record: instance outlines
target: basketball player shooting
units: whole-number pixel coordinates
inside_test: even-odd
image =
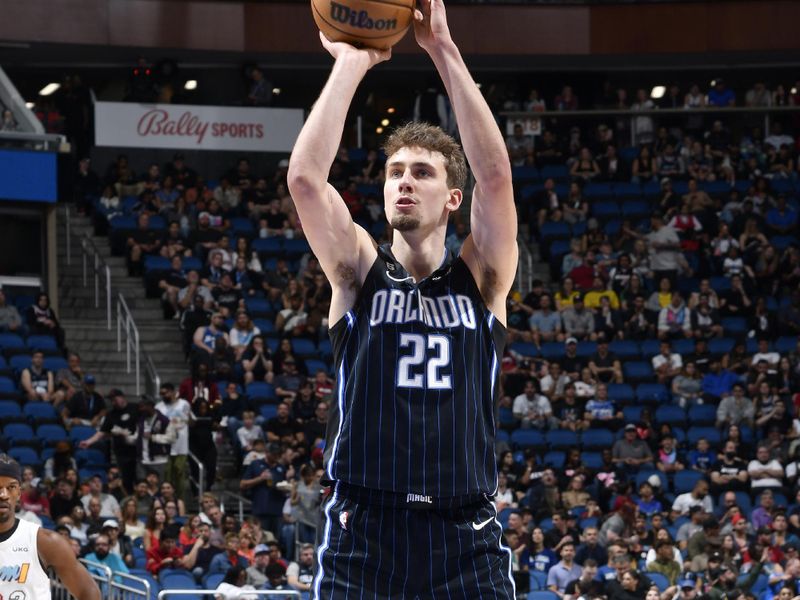
[[[78,600],[101,600],[100,590],[84,567],[76,559],[71,547],[61,535],[15,517],[15,510],[21,494],[21,467],[16,461],[4,454],[0,454],[0,598],[11,600],[49,600],[51,596],[50,581],[45,569],[52,567],[71,594]]]
[[[443,0],[421,0],[415,13],[416,42],[428,53],[444,83],[460,127],[464,150],[439,128],[414,122],[393,132],[386,143],[385,212],[394,232],[391,244],[378,247],[366,231],[354,223],[342,198],[326,180],[341,139],[348,109],[359,84],[369,69],[390,57],[390,51],[357,48],[321,37],[323,46],[336,59],[331,74],[298,139],[290,162],[288,182],[308,239],[333,287],[329,318],[337,379],[325,449],[325,478],[333,488],[324,506],[313,591],[313,598],[513,599],[510,551],[502,545],[502,530],[490,499],[497,485],[494,449],[498,371],[505,338],[505,300],[514,279],[517,261],[517,227],[509,160],[500,130],[450,35]],[[447,252],[444,245],[448,218],[460,207],[467,174],[464,153],[476,178],[471,207],[471,232],[457,257]]]

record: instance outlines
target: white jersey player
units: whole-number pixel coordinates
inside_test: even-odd
[[[0,454],[0,598],[7,600],[51,600],[50,580],[45,569],[52,567],[63,583],[77,600],[101,600],[100,590],[84,567],[79,563],[66,540],[61,535],[15,517],[15,509],[21,495],[21,467],[15,460],[4,454]]]

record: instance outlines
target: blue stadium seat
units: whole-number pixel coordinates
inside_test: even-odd
[[[318,359],[311,358],[307,358],[305,361],[307,370],[310,376],[314,375],[320,370],[326,373],[326,374],[330,374],[331,370],[326,362]]]
[[[249,237],[255,234],[255,228],[252,221],[248,218],[240,217],[234,217],[230,219],[230,223],[232,232],[235,236],[240,236]]]
[[[545,434],[545,439],[549,447],[555,449],[568,449],[578,447],[578,442],[579,442],[577,434],[574,431],[557,429],[549,431]]]
[[[266,238],[260,238],[253,241],[252,246],[253,250],[257,252],[259,255],[263,255],[267,257],[276,257],[282,255],[283,251],[283,238],[277,237],[270,237]]]
[[[581,444],[582,448],[590,450],[595,450],[612,447],[614,443],[614,436],[610,431],[603,429],[589,429],[581,435]]]
[[[149,255],[144,257],[144,270],[146,274],[154,271],[168,271],[171,267],[171,262],[167,257]]]
[[[716,421],[716,409],[715,405],[704,404],[691,406],[688,411],[688,419],[691,424],[696,426],[709,425],[714,425]]]
[[[3,428],[3,436],[8,439],[12,446],[23,445],[30,445],[39,446],[39,439],[34,433],[33,429],[28,425],[23,423],[8,423]]]
[[[642,482],[646,481],[651,475],[657,475],[661,482],[661,490],[667,490],[669,484],[666,475],[658,469],[651,469],[640,469],[636,475],[635,484],[635,489],[638,489]]]
[[[58,415],[50,402],[26,402],[22,409],[22,413],[33,425],[42,425],[45,423],[58,423]]]
[[[496,433],[495,438],[496,443],[503,443],[510,444],[510,435],[507,430],[502,429],[498,429]]]
[[[649,360],[660,352],[660,341],[656,339],[649,339],[641,342],[640,346],[640,350],[642,357]]]
[[[599,452],[582,452],[581,457],[582,461],[585,467],[594,470],[600,469],[603,465],[602,454]]]
[[[565,355],[565,345],[560,342],[546,342],[541,345],[541,354],[544,359],[549,360],[557,360],[563,358]]]
[[[540,178],[544,180],[551,178],[558,182],[562,182],[567,180],[569,176],[569,172],[566,165],[546,165],[540,171]]]
[[[651,380],[654,378],[654,373],[651,365],[649,362],[641,361],[632,361],[623,363],[623,373],[626,381],[637,382]]]
[[[643,403],[662,403],[668,401],[669,395],[667,388],[663,384],[649,383],[641,383],[636,388],[636,397],[638,402]]]
[[[292,353],[301,358],[316,357],[318,353],[316,346],[312,341],[306,338],[292,338],[291,341]]]
[[[544,248],[551,259],[557,259],[570,252],[570,242],[567,240],[555,240],[550,244],[549,248]]]
[[[21,349],[26,347],[25,343],[22,337],[16,334],[12,333],[0,333],[0,350],[15,349]]]
[[[731,289],[731,283],[730,278],[723,276],[714,276],[710,278],[710,284],[712,289],[719,293],[726,292]]]
[[[547,243],[557,239],[569,239],[572,234],[569,224],[562,222],[553,222],[550,221],[543,223],[540,229],[540,235],[543,242]]]
[[[647,208],[644,212],[639,212],[638,208],[626,214],[626,208],[636,206],[638,203],[636,199],[643,197],[643,189],[640,184],[631,182],[619,182],[614,184],[613,188],[615,197],[627,201],[622,203],[623,215],[628,216],[645,216],[649,214],[649,204],[643,203]]]
[[[699,480],[704,479],[703,473],[689,469],[685,469],[685,470],[674,473],[673,488],[674,494],[681,494],[691,491]]]
[[[769,241],[772,246],[779,252],[781,252],[785,250],[791,246],[798,246],[799,241],[797,237],[793,236],[785,235],[779,235],[777,236],[772,236]]]
[[[610,201],[593,202],[590,207],[590,211],[593,216],[599,219],[604,220],[614,219],[620,217],[620,211],[619,206],[616,202]]]
[[[21,374],[22,370],[28,368],[31,364],[31,356],[27,354],[16,354],[11,356],[8,362],[9,367],[13,369],[17,372]]]
[[[510,344],[508,348],[511,352],[517,353],[525,357],[535,357],[539,356],[539,350],[535,344],[527,342],[515,342]]]
[[[8,450],[8,454],[23,466],[29,465],[38,470],[41,467],[42,463],[38,453],[32,447],[17,446],[19,447],[13,447]]]
[[[326,338],[320,341],[318,347],[320,357],[324,360],[328,361],[332,361],[332,347],[330,339],[326,337]]]
[[[538,181],[539,177],[539,171],[535,167],[529,166],[518,166],[512,168],[512,178],[515,183],[522,183]]]
[[[677,354],[684,355],[692,354],[694,352],[695,344],[694,339],[677,339],[672,344],[672,351]]]
[[[655,423],[659,425],[666,423],[672,426],[683,426],[686,422],[686,413],[682,407],[675,405],[662,405],[657,408],[654,415]]]
[[[277,416],[277,405],[273,404],[263,404],[260,408],[260,413],[262,417],[266,420],[268,420],[273,417]]]
[[[547,573],[533,569],[529,571],[530,587],[530,592],[543,591],[547,591]]]
[[[249,297],[245,299],[245,306],[246,310],[251,317],[253,317],[273,314],[272,304],[267,299]]]
[[[621,360],[631,359],[635,359],[640,357],[639,345],[635,341],[625,340],[614,340],[609,345],[609,351],[617,358]]]
[[[710,353],[715,356],[721,356],[733,350],[735,343],[735,338],[724,337],[722,338],[712,338],[709,342],[708,348]]]
[[[798,338],[794,336],[781,336],[775,341],[774,346],[774,350],[782,354],[787,354],[794,351],[796,349],[798,342]]]
[[[246,385],[246,394],[252,401],[264,401],[275,400],[276,397],[273,385],[263,382],[254,382]]]
[[[295,260],[300,258],[305,254],[310,253],[311,249],[309,243],[304,239],[299,238],[295,239],[286,239],[284,242],[284,251],[288,260]]]
[[[45,335],[32,335],[27,338],[26,343],[27,347],[32,350],[36,349],[45,350],[58,350],[57,340],[54,337]]]
[[[596,353],[597,349],[597,343],[590,341],[582,341],[577,344],[576,353],[578,357],[586,358],[591,356]]]
[[[86,449],[79,449],[75,450],[74,457],[79,467],[107,467],[108,461],[104,453],[99,450],[88,448]]]
[[[640,405],[634,405],[632,406],[625,406],[622,410],[624,419],[626,423],[635,422],[639,421],[641,418],[642,410],[647,407]]]
[[[3,423],[18,422],[24,422],[25,418],[20,406],[17,402],[10,400],[0,400],[0,419]]]
[[[540,431],[531,429],[517,429],[511,433],[511,442],[514,447],[525,448],[533,447],[534,448],[541,449],[545,447],[545,439],[543,435]]]
[[[202,578],[202,586],[204,589],[215,590],[224,579],[225,577],[225,573],[209,573]]]
[[[550,451],[546,452],[542,460],[543,464],[551,467],[555,469],[562,469],[564,465],[565,459],[566,457],[564,451],[552,450]]]
[[[61,369],[67,368],[68,364],[65,358],[58,356],[52,356],[50,357],[45,357],[44,361],[43,366],[49,370],[56,372]]]
[[[516,425],[516,420],[513,415],[512,409],[508,407],[500,407],[498,411],[499,421],[500,425],[512,428]]]
[[[585,198],[590,201],[591,204],[597,204],[591,200],[600,199],[609,199],[613,197],[614,193],[614,189],[612,183],[602,182],[589,182],[583,188],[582,193]]]
[[[201,589],[195,582],[194,577],[187,571],[171,570],[166,573],[160,573],[159,578],[162,590],[176,589],[189,590]],[[199,596],[183,595],[179,597],[183,599],[199,598]]]
[[[201,259],[197,257],[191,256],[193,257],[183,257],[182,262],[183,266],[186,271],[193,270],[201,271],[203,268],[203,264]]]
[[[96,433],[96,428],[90,426],[76,425],[70,429],[69,434],[69,439],[75,444],[87,439]]]
[[[726,317],[721,319],[720,323],[722,326],[725,334],[736,337],[745,334],[747,331],[747,322],[745,318],[741,317]]]
[[[46,446],[53,446],[60,441],[65,441],[69,439],[67,432],[61,425],[51,424],[45,424],[37,427],[36,431],[36,435]]]
[[[632,403],[635,399],[634,391],[631,385],[627,384],[608,384],[607,389],[609,398],[619,404]]]
[[[656,572],[644,572],[643,574],[650,579],[651,582],[657,587],[660,592],[663,592],[670,586],[668,578],[664,575],[660,573]]]
[[[712,447],[718,446],[721,442],[721,434],[715,427],[706,427],[692,426],[687,432],[687,442],[693,449],[699,439],[703,438],[707,439]]]

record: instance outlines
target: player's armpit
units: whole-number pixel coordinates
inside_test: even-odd
[[[37,535],[37,542],[40,556],[47,567],[53,567],[56,573],[72,595],[78,600],[101,600],[100,590],[83,565],[78,562],[70,546],[62,536],[52,531],[40,528]]]

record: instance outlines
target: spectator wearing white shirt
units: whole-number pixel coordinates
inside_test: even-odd
[[[102,478],[98,475],[94,475],[89,480],[89,493],[81,497],[81,501],[86,511],[89,511],[89,503],[92,498],[98,499],[101,505],[100,516],[107,517],[113,516],[118,519],[122,518],[120,506],[117,500],[113,495],[107,494],[102,492],[103,484]]]
[[[755,368],[760,361],[765,360],[769,366],[769,371],[767,372],[775,373],[780,360],[780,354],[777,352],[769,350],[769,340],[765,338],[761,338],[758,342],[758,352],[752,356],[751,367]]]
[[[670,304],[659,311],[657,329],[658,338],[663,340],[679,338],[683,337],[688,338],[692,337],[691,322],[691,310],[686,306],[680,292],[673,292]]]
[[[161,401],[154,407],[169,419],[177,437],[171,445],[165,476],[165,480],[171,483],[175,490],[175,497],[179,500],[186,502],[187,484],[189,473],[188,457],[189,451],[189,423],[191,416],[191,406],[187,400],[179,397],[173,384],[167,382],[161,385],[160,390]]]
[[[703,480],[699,480],[695,485],[692,491],[681,494],[675,498],[672,506],[673,520],[679,516],[688,515],[692,507],[699,506],[706,514],[712,514],[714,509],[713,502],[709,494],[709,485],[707,481]]]
[[[529,379],[525,384],[523,393],[517,396],[514,400],[512,409],[513,415],[521,423],[521,427],[525,429],[532,428],[540,429],[553,428],[557,427],[557,420],[553,417],[551,404],[547,397],[538,392],[535,380]]]
[[[776,491],[783,492],[782,485],[782,480],[784,476],[784,469],[781,463],[776,459],[770,459],[770,452],[768,446],[762,445],[757,448],[756,459],[750,461],[748,465],[748,472],[751,482],[751,489],[755,491],[760,491],[766,489],[775,489]]]
[[[264,436],[263,429],[255,424],[255,415],[253,411],[247,410],[243,412],[242,419],[243,424],[236,432],[239,443],[245,455],[253,449],[253,445],[256,440],[264,440]]]
[[[660,353],[651,359],[651,364],[657,376],[659,383],[665,383],[679,374],[683,366],[683,361],[680,354],[671,352],[671,345],[669,341],[662,341],[660,344]]]

